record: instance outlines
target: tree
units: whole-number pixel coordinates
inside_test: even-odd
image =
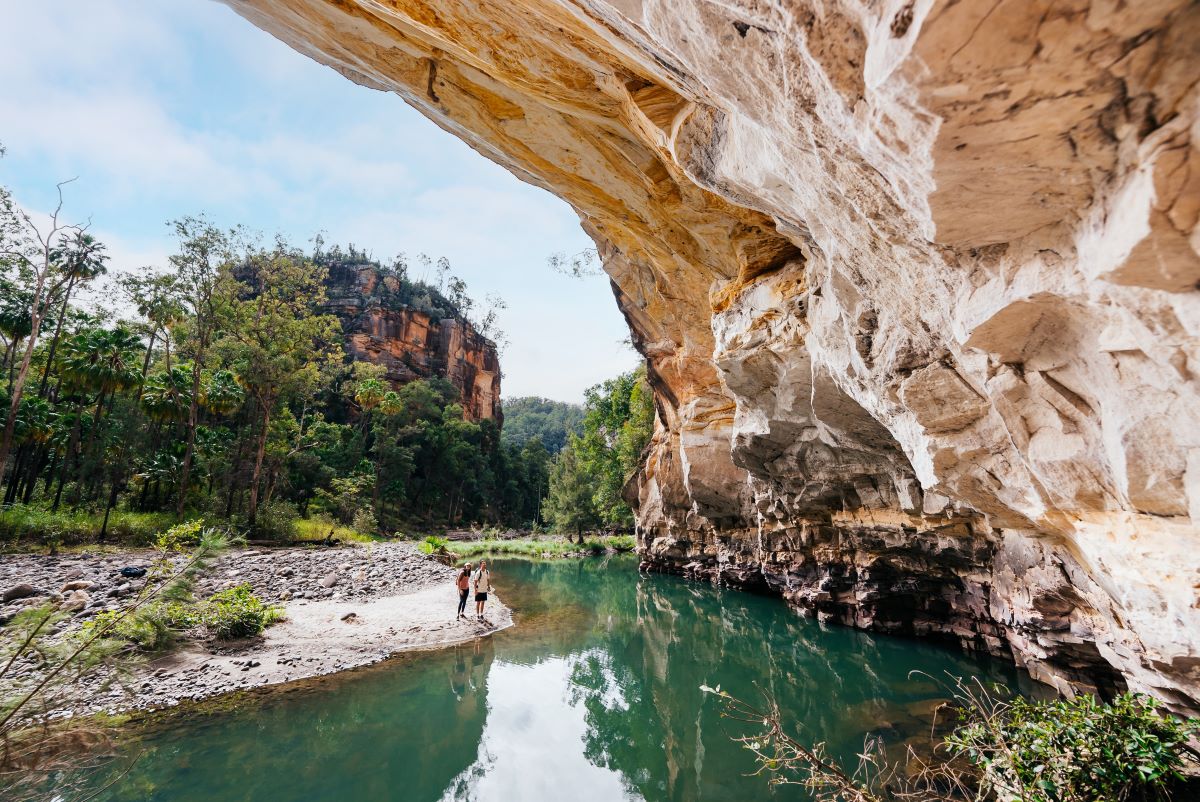
[[[198,424],[201,392],[201,380],[218,321],[218,301],[224,284],[232,280],[228,268],[234,261],[236,248],[244,236],[240,229],[221,230],[202,217],[185,217],[170,223],[180,242],[179,252],[171,257],[175,295],[181,307],[189,313],[186,343],[192,361],[190,402],[186,424],[186,439],[179,484],[176,514],[181,517],[185,506],[195,445],[196,428]]]
[[[0,438],[0,478],[4,475],[13,440],[18,411],[33,355],[43,323],[49,310],[49,302],[71,278],[73,266],[87,257],[72,250],[80,246],[94,248],[99,245],[89,238],[84,238],[86,226],[64,223],[61,218],[63,205],[62,188],[66,182],[58,184],[58,203],[46,224],[37,225],[29,213],[17,206],[7,188],[0,188],[0,262],[26,276],[33,288],[30,294],[29,317],[29,333],[20,365],[11,383],[9,403],[3,434]]]
[[[600,523],[601,519],[594,502],[596,491],[594,476],[584,469],[578,460],[575,451],[577,440],[573,438],[559,455],[549,473],[549,491],[543,503],[543,515],[556,531],[576,533],[579,542],[583,543],[583,531]]]
[[[572,404],[539,397],[504,398],[503,405],[504,426],[502,432],[502,440],[507,445],[522,447],[529,441],[538,440],[550,454],[557,454],[566,444],[569,436],[582,434],[584,409],[578,404]]]
[[[652,435],[654,417],[653,396],[647,381],[644,366],[586,390],[583,433],[576,442],[576,453],[581,469],[592,477],[595,484],[595,507],[602,520],[610,526],[628,527],[633,525],[632,511],[623,498],[624,485],[640,467],[642,454]]]
[[[71,243],[56,254],[55,258],[63,264],[63,269],[68,276],[49,349],[38,392],[38,396],[45,396],[50,373],[66,316],[71,293],[77,283],[89,282],[106,272],[105,262],[109,259],[104,253],[105,248],[90,235],[82,232],[76,232]]]
[[[246,263],[237,267],[238,278],[228,284],[229,290],[220,307],[224,336],[220,344],[223,356],[255,403],[259,426],[249,493],[247,515],[253,526],[258,506],[261,473],[272,415],[282,396],[311,394],[318,385],[322,369],[340,355],[340,325],[335,317],[315,312],[324,300],[324,271],[281,239],[272,248],[251,250]]]
[[[184,316],[185,312],[176,295],[174,278],[168,275],[141,275],[132,274],[120,277],[118,284],[137,311],[147,322],[140,327],[148,339],[142,370],[143,378],[147,375],[157,339],[163,336],[165,348],[166,369],[170,370],[170,331],[175,322]]]

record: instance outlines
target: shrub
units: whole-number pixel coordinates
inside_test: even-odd
[[[52,539],[64,545],[75,545],[92,541],[99,535],[103,517],[101,513],[64,510],[52,512],[42,506],[18,504],[0,511],[0,540],[12,542],[25,541],[46,542],[47,533],[54,533]],[[126,544],[140,546],[153,544],[157,534],[172,525],[174,518],[169,514],[113,510],[109,516],[108,537]]]
[[[84,625],[84,635],[89,635],[99,629],[111,627],[105,637],[129,641],[143,652],[157,652],[166,649],[173,642],[177,632],[187,629],[201,622],[194,605],[177,602],[156,602],[147,605],[121,618],[121,611],[108,611],[100,613]]]
[[[175,518],[171,513],[151,513],[126,510],[113,510],[110,514],[106,537],[133,546],[151,546],[160,532],[173,525]],[[93,527],[92,537],[97,536],[102,522],[102,514],[92,515]]]
[[[1184,750],[1190,737],[1200,731],[1200,723],[1183,721],[1159,714],[1151,697],[1127,692],[1106,705],[1087,694],[1068,701],[1032,702],[1019,698],[990,716],[968,707],[961,725],[946,740],[952,751],[962,754],[984,770],[983,784],[1001,796],[1017,794],[1026,802],[1054,802],[1077,799],[1127,800],[1139,787],[1159,788],[1172,781],[1183,779]]]
[[[295,523],[299,518],[298,510],[294,504],[285,500],[275,499],[259,508],[255,521],[255,533],[259,536],[269,539],[287,540],[294,537]]]
[[[443,553],[446,551],[449,542],[447,538],[435,535],[428,535],[422,542],[419,547],[422,552],[426,554]]]
[[[166,552],[176,552],[188,550],[199,544],[204,527],[204,519],[193,519],[173,526],[159,534],[155,540],[155,546],[158,550]]]
[[[281,608],[265,605],[253,595],[250,585],[242,584],[212,595],[202,606],[201,617],[208,630],[218,639],[228,639],[250,637],[260,634],[267,626],[282,620],[284,616]]]
[[[1117,802],[1172,798],[1172,790],[1194,790],[1194,785],[1185,788],[1185,763],[1198,760],[1187,741],[1200,731],[1200,723],[1158,714],[1154,700],[1131,692],[1105,704],[1086,694],[1069,701],[1004,700],[1006,689],[998,686],[990,690],[977,680],[954,679],[953,704],[959,715],[958,726],[936,745],[933,756],[921,757],[910,748],[898,762],[879,737],[867,737],[856,768],[845,767],[827,752],[824,743],[810,743],[787,732],[777,703],[764,692],[765,708],[748,704],[717,687],[700,686],[702,691],[720,698],[723,717],[753,727],[751,734],[730,737],[750,752],[772,785],[801,784],[817,802],[930,802],[963,799],[1032,802]]]
[[[368,507],[364,507],[359,509],[354,513],[351,524],[351,528],[363,535],[373,535],[377,533],[379,526],[374,511]]]

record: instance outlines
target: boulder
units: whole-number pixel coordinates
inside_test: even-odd
[[[0,600],[6,603],[39,595],[41,595],[45,592],[28,583],[22,583],[9,588],[0,596]]]
[[[84,590],[73,590],[66,594],[60,605],[61,610],[69,612],[79,612],[88,607],[92,600],[89,594]]]

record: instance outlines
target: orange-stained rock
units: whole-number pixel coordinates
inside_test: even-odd
[[[1009,655],[1060,689],[1127,683],[1182,709],[1200,707],[1200,229],[1200,90],[1200,6],[1187,0],[801,0],[767,3],[750,0],[225,0],[246,18],[362,85],[391,91],[522,179],[553,191],[573,206],[599,249],[655,390],[659,421],[645,467],[626,490],[637,503],[645,566],[728,582],[769,586],[814,616],[884,631],[946,634],[973,648]]]
[[[501,372],[496,344],[477,332],[470,324],[454,317],[432,316],[397,300],[395,280],[369,264],[336,263],[329,268],[326,309],[340,318],[345,339],[345,349],[353,359],[387,367],[387,380],[397,387],[417,379],[439,377],[447,379],[460,390],[465,418],[474,421],[501,418],[500,399]]]

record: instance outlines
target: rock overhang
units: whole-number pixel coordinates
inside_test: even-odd
[[[975,648],[1011,653],[1036,674],[1064,689],[1125,682],[1185,709],[1200,700],[1200,628],[1195,589],[1200,582],[1200,429],[1196,363],[1200,341],[1200,160],[1195,139],[1200,9],[1182,0],[1132,4],[1074,1],[709,3],[702,0],[514,0],[504,3],[385,0],[226,0],[244,17],[359,83],[392,92],[517,176],[556,193],[574,207],[597,246],[654,380],[659,424],[637,486],[646,564],[737,582],[760,575],[813,615],[863,626],[949,633]],[[932,578],[919,599],[890,575],[918,570]]]

